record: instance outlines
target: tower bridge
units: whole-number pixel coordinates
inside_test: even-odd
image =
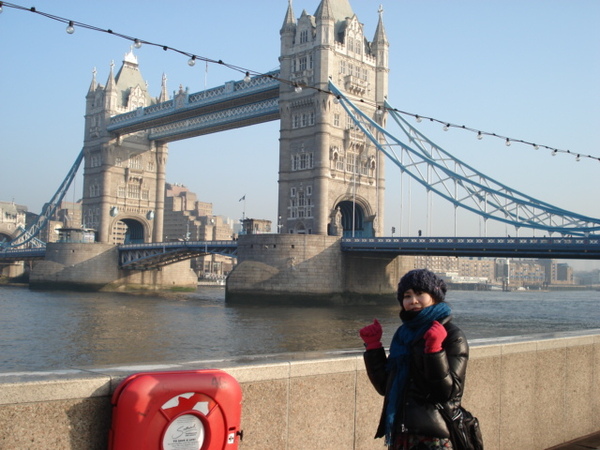
[[[257,236],[213,250],[237,255],[240,263],[230,284],[230,291],[247,292],[251,288],[273,291],[292,280],[292,288],[302,289],[293,282],[298,267],[336,247],[336,258],[344,258],[347,272],[331,273],[337,284],[322,287],[321,291],[340,292],[364,289],[390,290],[403,270],[411,264],[396,261],[397,255],[428,251],[465,253],[498,254],[520,247],[518,241],[497,241],[497,247],[482,241],[411,241],[384,240],[385,161],[390,161],[426,188],[454,205],[487,219],[562,236],[592,238],[561,253],[551,253],[568,247],[562,242],[550,240],[532,246],[551,255],[595,257],[600,220],[569,212],[519,192],[477,171],[430,141],[396,114],[388,99],[389,71],[389,47],[381,11],[372,39],[354,13],[348,0],[322,0],[313,15],[304,13],[297,19],[290,1],[280,31],[281,50],[278,70],[191,94],[181,87],[170,99],[164,75],[159,96],[151,97],[133,50],[126,54],[116,75],[112,64],[106,84],[98,83],[95,72],[87,94],[83,149],[58,192],[33,228],[11,240],[5,248],[27,247],[62,198],[83,161],[83,226],[96,230],[96,242],[108,246],[123,244],[121,237],[125,229],[125,244],[142,247],[119,247],[118,270],[135,270],[162,267],[200,253],[203,249],[182,244],[163,245],[164,196],[169,142],[274,120],[280,120],[278,198],[279,236]],[[357,279],[365,280],[368,272],[375,281],[365,281],[360,288],[348,280],[349,273],[360,274]],[[366,250],[380,259],[378,264],[358,262]],[[387,129],[390,117],[401,130],[402,138]],[[373,274],[376,270],[387,274],[383,281]],[[300,255],[296,246],[313,248]],[[28,259],[39,258],[40,252],[32,252]],[[266,283],[265,272],[273,276]],[[65,257],[59,251],[53,257]]]

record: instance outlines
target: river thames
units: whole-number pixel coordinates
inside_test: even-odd
[[[97,366],[170,363],[176,362],[222,359],[242,356],[313,351],[354,350],[363,348],[357,331],[377,317],[384,328],[383,344],[387,346],[399,323],[397,302],[391,299],[389,305],[367,306],[326,306],[226,305],[224,287],[199,287],[196,292],[182,293],[137,295],[113,293],[90,293],[55,291],[32,291],[25,287],[1,286],[0,291],[0,372],[40,371]],[[465,331],[469,340],[600,328],[600,292],[588,290],[565,292],[518,291],[514,292],[483,291],[449,291],[447,300],[453,310],[454,321]]]

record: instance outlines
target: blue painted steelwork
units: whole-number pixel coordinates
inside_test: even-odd
[[[118,135],[122,135],[144,130],[150,130],[149,139],[169,142],[218,131],[279,119],[279,71],[275,71],[254,77],[247,81],[232,81],[218,87],[192,94],[182,93],[176,94],[174,99],[111,117],[107,130]]]
[[[345,252],[360,252],[372,254],[403,255],[432,255],[466,257],[538,258],[545,259],[600,259],[600,237],[564,238],[503,238],[455,237],[454,238],[438,237],[422,238],[424,237],[404,238],[384,237],[380,238],[343,238],[341,242],[341,249]]]
[[[84,156],[83,148],[69,171],[67,175],[50,201],[46,203],[41,213],[30,227],[26,229],[21,228],[21,233],[17,235],[13,240],[0,244],[0,248],[7,248],[45,247],[45,243],[36,238],[40,231],[46,226],[48,221],[54,214],[64,197],[77,173]]]
[[[518,229],[522,227],[541,230],[550,234],[559,233],[564,236],[590,236],[600,231],[600,219],[585,216],[562,209],[524,194],[496,181],[469,166],[438,146],[409,124],[386,101],[385,109],[400,127],[408,139],[410,145],[404,143],[387,131],[364,113],[355,105],[330,81],[329,86],[353,121],[377,147],[381,151],[404,172],[428,189],[455,205],[475,213],[486,219],[491,219],[514,226]],[[399,149],[401,153],[397,155],[395,149]],[[381,141],[376,138],[375,134],[381,137]]]
[[[46,251],[46,247],[39,247],[37,248],[23,248],[1,249],[0,252],[0,262],[11,262],[18,261],[37,260],[45,258]]]
[[[171,242],[140,244],[127,244],[119,246],[119,265],[121,269],[138,270],[148,270],[155,269],[173,263],[208,254],[216,254],[233,257],[237,256],[237,250],[238,246],[237,241],[180,241],[176,242]]]

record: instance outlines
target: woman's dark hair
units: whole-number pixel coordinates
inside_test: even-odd
[[[446,283],[437,275],[427,269],[416,269],[408,272],[402,277],[398,285],[397,300],[402,304],[404,294],[407,290],[411,289],[416,292],[420,293],[425,292],[431,295],[435,302],[439,303],[444,301],[447,290]]]

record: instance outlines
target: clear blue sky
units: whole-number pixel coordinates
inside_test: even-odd
[[[600,158],[600,2],[593,0],[380,0],[349,0],[370,39],[374,36],[380,2],[384,9],[384,22],[390,43],[390,103],[397,109],[515,138]],[[1,154],[0,201],[14,201],[37,213],[58,187],[82,147],[85,98],[95,67],[99,83],[105,84],[112,59],[118,68],[131,43],[107,34],[81,29],[68,36],[64,25],[28,12],[5,8],[0,17],[0,150]],[[278,67],[279,35],[288,0],[168,1],[139,0],[117,1],[35,0],[24,3],[17,4],[172,47],[264,73]],[[214,203],[214,213],[240,219],[244,203],[237,201],[246,194],[246,216],[277,220],[278,122],[266,124],[170,144],[167,181],[187,185],[201,200]],[[585,158],[577,163],[574,157],[515,144],[507,148],[500,139],[486,138],[479,142],[473,134],[458,130],[443,132],[439,125],[423,122],[418,126],[430,138],[462,160],[495,179],[532,196],[580,214],[600,218],[600,161]],[[181,85],[195,92],[243,77],[239,73],[216,65],[188,67],[187,57],[146,45],[135,51],[152,96],[159,96],[162,73],[167,73],[169,93]],[[385,230],[400,226],[398,170],[388,163]],[[432,235],[453,235],[451,210],[435,199]],[[422,194],[413,188],[411,233],[426,228]],[[296,18],[305,10],[313,15],[320,0],[293,0]],[[459,221],[477,233],[478,220],[460,216]],[[66,198],[71,202],[81,197],[81,180]],[[515,233],[502,227],[487,234]]]

